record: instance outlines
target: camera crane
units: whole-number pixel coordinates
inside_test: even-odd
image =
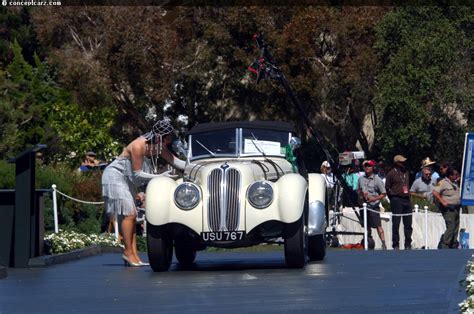
[[[339,195],[341,189],[339,187],[342,187],[342,194],[346,191],[350,191],[351,189],[347,184],[343,177],[339,167],[339,163],[334,160],[326,147],[323,143],[323,138],[316,130],[300,102],[292,90],[283,73],[277,65],[275,60],[269,50],[267,44],[264,40],[261,34],[256,34],[252,35],[260,52],[259,58],[249,65],[248,70],[256,74],[257,76],[256,81],[257,85],[261,80],[270,79],[276,80],[282,85],[295,108],[302,119],[311,136],[315,139],[318,145],[325,155],[326,159],[330,164],[337,179],[337,184],[339,186],[336,191],[335,202],[335,206],[334,210],[337,211],[341,204],[341,198],[344,199],[344,195]],[[332,224],[333,227],[330,233],[332,236],[331,242],[337,240],[336,234],[364,234],[357,232],[336,232],[335,224]],[[362,221],[360,216],[356,210],[355,212],[360,223]]]

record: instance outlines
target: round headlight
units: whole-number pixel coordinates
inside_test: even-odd
[[[268,207],[272,203],[273,197],[273,189],[271,185],[267,182],[263,181],[259,181],[254,183],[249,187],[248,192],[248,199],[251,205],[256,208],[261,209]]]
[[[181,209],[185,210],[189,210],[195,207],[199,203],[200,199],[200,193],[199,189],[195,184],[189,183],[181,183],[176,189],[174,195],[175,204]]]

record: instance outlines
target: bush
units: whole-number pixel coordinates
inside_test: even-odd
[[[0,189],[14,189],[15,187],[15,164],[10,163],[6,162],[8,161],[0,160]]]
[[[57,189],[65,194],[84,201],[102,201],[101,190],[101,176],[102,172],[79,173],[76,169],[72,169],[65,164],[47,165],[37,164],[36,169],[36,176],[35,189],[51,189],[53,184],[57,185]],[[104,206],[100,205],[85,204],[74,201],[57,194],[58,208],[58,217],[60,228],[67,230],[73,230],[87,234],[99,233],[101,230],[101,223]],[[0,189],[15,189],[15,164],[0,160]],[[47,193],[44,198],[44,220],[45,230],[54,230],[52,193],[48,196]]]
[[[64,253],[79,249],[82,249],[91,246],[97,245],[106,246],[123,247],[120,242],[115,238],[113,234],[106,233],[98,235],[96,234],[88,235],[71,231],[66,231],[60,230],[59,234],[53,233],[46,236],[44,240],[45,244],[46,252],[50,254]]]

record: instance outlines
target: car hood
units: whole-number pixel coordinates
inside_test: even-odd
[[[250,159],[218,159],[195,161],[187,165],[184,175],[186,179],[200,185],[204,184],[212,171],[219,168],[224,170],[230,168],[236,169],[241,173],[242,183],[245,184],[249,184],[256,181],[263,180],[275,181],[280,177],[288,173],[293,173],[292,165],[286,160],[282,158],[274,158],[270,159],[258,158],[252,158]]]

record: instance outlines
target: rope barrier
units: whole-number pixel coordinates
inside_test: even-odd
[[[394,214],[390,212],[382,212],[375,210],[371,209],[368,207],[367,206],[367,210],[376,213],[381,213],[386,214],[390,216],[400,216],[400,217],[404,216],[408,216],[413,215],[418,212],[416,209],[412,212],[411,213],[399,214]],[[353,208],[353,211],[357,212],[365,210],[361,207],[359,208]],[[341,212],[335,212],[332,214],[337,216],[339,215],[341,216],[345,214]],[[417,206],[419,205],[415,205],[415,207]]]
[[[54,221],[54,225],[55,233],[59,233],[58,220],[58,215],[57,198],[57,194],[55,193],[58,193],[63,196],[72,200],[78,202],[85,204],[98,205],[104,204],[104,202],[93,202],[80,200],[70,196],[58,190],[57,191],[57,187],[54,183],[52,186],[53,192],[53,207]],[[115,233],[117,239],[118,237],[118,233],[117,219],[115,219],[115,228],[116,232]]]
[[[75,201],[78,202],[86,204],[99,205],[104,204],[104,202],[97,202],[85,201],[77,199],[66,194],[58,190],[57,191],[56,185],[52,185],[53,190],[54,190],[58,193],[65,197]]]

